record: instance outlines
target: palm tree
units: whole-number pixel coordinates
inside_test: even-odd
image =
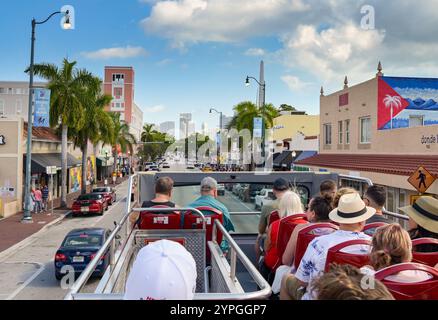
[[[104,109],[111,101],[112,97],[109,95],[103,95],[101,92],[101,80],[98,78],[94,78],[94,83],[88,87],[86,92],[82,98],[82,102],[85,108],[85,123],[81,130],[70,130],[70,135],[76,146],[80,148],[82,152],[82,170],[81,193],[85,195],[86,191],[87,171],[88,167],[87,163],[88,159],[88,142],[91,141],[95,145],[105,136],[110,136],[112,132],[113,124],[111,117]]]
[[[84,69],[80,70],[75,68],[76,62],[70,62],[65,58],[60,69],[55,64],[36,64],[34,67],[34,73],[49,82],[47,88],[51,90],[50,115],[50,126],[53,128],[62,128],[61,149],[61,163],[62,169],[61,186],[61,207],[67,206],[66,200],[67,190],[67,142],[69,129],[81,130],[85,123],[85,113],[81,97],[84,93],[86,87],[93,82],[93,75]]]
[[[120,113],[110,113],[111,118],[113,123],[113,131],[111,136],[110,143],[113,149],[114,165],[114,172],[116,171],[117,165],[117,147],[120,146],[122,152],[125,153],[128,151],[133,155],[133,146],[136,142],[135,137],[129,131],[129,125],[124,122],[120,120]]]
[[[258,107],[252,102],[247,101],[240,103],[233,108],[235,113],[235,115],[229,124],[227,129],[229,130],[233,128],[237,129],[239,131],[244,129],[248,129],[251,133],[253,132],[254,118],[260,117],[264,119],[265,128],[271,128],[273,125],[273,119],[279,115],[279,111],[271,104],[266,104],[264,110],[260,107]]]
[[[393,108],[395,107],[397,109],[401,107],[402,106],[401,97],[399,96],[392,96],[388,94],[387,94],[383,101],[385,105],[386,108],[390,107],[391,126],[391,130],[393,127]]]

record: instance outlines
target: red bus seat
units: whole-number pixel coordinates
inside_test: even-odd
[[[413,254],[413,258],[412,262],[415,262],[424,264],[429,266],[434,267],[438,264],[438,239],[430,238],[418,238],[420,239],[416,239],[412,240]],[[415,250],[418,250],[417,246],[421,246],[422,245],[435,245],[436,247],[436,251],[434,252],[421,252]]]
[[[339,229],[339,227],[331,223],[312,223],[312,224],[302,229],[298,234],[297,242],[294,260],[294,265],[297,270],[300,263],[305,253],[310,242],[315,238],[325,234],[319,234],[313,233],[318,229],[327,229],[331,232],[324,233],[327,234],[333,232]]]
[[[383,222],[376,222],[372,223],[366,224],[363,230],[364,233],[372,237],[374,234],[377,228],[387,225],[387,223]]]
[[[299,224],[303,224],[308,222],[305,214],[295,214],[288,217],[281,219],[279,229],[277,243],[277,247],[278,257],[282,257],[285,250],[292,234],[295,228]]]
[[[181,218],[180,213],[176,211],[172,212],[165,213],[142,211],[139,218],[139,229],[172,229],[172,230],[181,228]],[[167,206],[158,205],[150,208],[170,208]]]
[[[371,240],[364,240],[358,239],[356,240],[351,240],[343,242],[337,245],[330,248],[327,255],[325,269],[326,273],[328,271],[331,263],[342,264],[348,264],[360,268],[368,264],[369,264],[369,253],[368,251],[362,254],[360,253],[355,253],[343,252],[342,250],[348,247],[358,245],[365,245],[371,247]]]
[[[222,212],[214,208],[210,207],[199,207],[195,209],[200,211],[204,214],[206,221],[206,246],[207,242],[212,240],[213,228],[215,221],[219,220],[222,225],[223,223],[223,216]],[[186,211],[184,214],[184,229],[202,229],[203,225],[203,221],[201,217],[196,212],[190,211]],[[220,246],[223,236],[221,232],[217,229],[217,242]],[[207,245],[207,260],[209,260],[210,254]]]
[[[375,273],[375,278],[380,281],[385,285],[396,300],[438,300],[438,270],[432,267],[426,265],[415,263],[403,263],[395,265],[382,269]],[[385,280],[389,276],[394,275],[402,271],[406,271],[411,270],[423,271],[429,273],[433,277],[430,279],[425,281],[413,283],[404,283]]]
[[[280,219],[279,214],[280,213],[276,210],[275,210],[271,212],[268,219],[268,227],[275,221],[279,220]]]

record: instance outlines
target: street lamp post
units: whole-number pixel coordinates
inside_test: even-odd
[[[105,165],[106,163],[105,168],[104,180],[106,186],[107,185],[108,167],[108,162],[109,158],[108,151],[105,151],[105,161],[106,159]]]
[[[31,52],[29,72],[29,91],[28,118],[27,141],[26,164],[25,191],[25,205],[22,223],[32,223],[33,221],[30,209],[30,196],[31,174],[31,159],[32,137],[33,95],[34,62],[35,36],[36,26],[44,24],[48,21],[54,16],[58,14],[64,14],[66,18],[64,24],[64,29],[70,29],[72,26],[70,22],[69,11],[64,12],[58,11],[51,14],[48,18],[43,21],[36,21],[34,17],[31,23],[32,27],[31,40]]]
[[[265,94],[266,84],[264,80],[259,81],[255,78],[250,76],[247,76],[245,83],[246,87],[250,85],[250,79],[256,81],[260,88],[261,95],[260,96],[261,98],[259,103],[262,108],[262,158],[264,162],[265,160],[265,110]]]
[[[213,111],[220,115],[219,127],[219,137],[221,137],[223,120],[223,114],[222,112],[217,110],[214,108],[210,108],[209,114],[210,113],[212,115]],[[217,162],[218,168],[219,170],[220,162],[220,148],[222,141],[220,141],[217,154]]]

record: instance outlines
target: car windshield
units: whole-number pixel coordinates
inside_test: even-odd
[[[95,188],[97,189],[93,189],[94,194],[95,193],[104,192],[109,192],[111,191],[107,188]]]
[[[65,240],[62,246],[67,248],[70,247],[91,247],[100,246],[102,243],[102,236],[100,235],[96,235],[82,234],[80,235],[68,236]]]
[[[79,201],[84,200],[98,200],[102,199],[102,195],[100,194],[85,194],[87,195],[82,195],[78,197],[78,199]]]

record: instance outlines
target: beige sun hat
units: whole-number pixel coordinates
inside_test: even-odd
[[[415,221],[418,225],[429,231],[434,233],[438,233],[438,200],[430,196],[423,196],[418,199],[412,206],[407,206],[399,209],[406,214]]]
[[[340,198],[338,208],[332,210],[329,215],[330,220],[342,224],[352,224],[361,222],[365,221],[374,215],[376,212],[375,208],[367,207],[358,193],[353,193],[351,194],[345,194]]]

